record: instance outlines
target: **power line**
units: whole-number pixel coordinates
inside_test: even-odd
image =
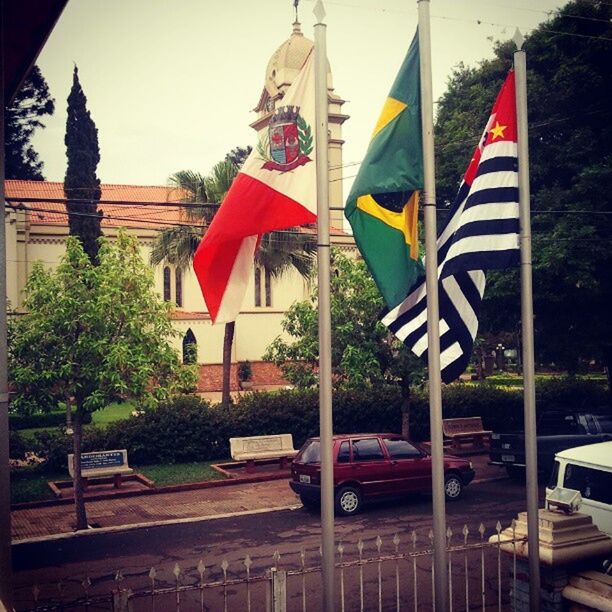
[[[488,25],[501,28],[515,28],[518,24],[509,24],[490,22],[481,19],[453,17],[445,15],[440,15],[432,14],[430,18],[436,19],[469,23],[480,25]],[[606,41],[612,42],[612,38],[553,30],[542,27],[547,21],[535,26],[518,26],[526,32],[537,29],[541,31],[554,34]],[[328,0],[328,4],[347,7],[348,8],[355,8],[382,13],[387,13],[412,14],[412,12],[408,10],[367,7],[360,5]],[[558,17],[565,17],[563,13],[560,12],[555,15]],[[532,9],[523,9],[519,7],[512,7],[518,10],[534,10]]]
[[[140,226],[136,225],[129,225],[127,229],[139,229],[143,230],[150,229],[156,229],[150,227],[151,225],[158,226],[162,229],[177,227],[183,227],[187,228],[186,233],[199,237],[203,237],[203,231],[207,226],[196,223],[175,223],[164,221],[150,219],[143,222],[147,225]],[[36,208],[34,210],[12,205],[9,202],[8,206],[15,210],[26,210],[32,212],[44,212],[61,214],[67,216],[70,214],[66,211],[60,211],[53,209]],[[268,232],[265,234],[283,234],[303,237],[315,234],[302,230],[274,230],[274,232]],[[136,224],[140,219],[132,217],[108,216],[104,215],[102,219],[121,221],[129,221]],[[73,212],[72,215],[87,218],[99,218],[99,215],[93,213]],[[266,241],[274,241],[274,238],[267,238]],[[349,236],[343,232],[342,235]],[[202,231],[198,231],[200,227]]]

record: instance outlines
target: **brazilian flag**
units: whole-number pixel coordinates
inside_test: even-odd
[[[356,243],[374,278],[388,307],[392,308],[401,302],[422,272],[422,266],[419,260],[417,231],[419,190],[423,185],[419,52],[417,31],[387,99],[374,131],[366,154],[347,200],[345,215],[352,227]]]

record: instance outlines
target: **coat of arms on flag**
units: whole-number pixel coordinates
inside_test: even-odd
[[[316,159],[315,139],[311,126],[315,124],[314,61],[311,53],[297,77],[285,93],[283,103],[270,118],[268,129],[248,158],[233,183],[198,248],[194,258],[194,267],[211,319],[215,323],[234,321],[239,311],[248,281],[253,269],[253,261],[261,236],[268,232],[316,222],[316,163],[310,163]]]
[[[262,168],[269,170],[275,170],[286,172],[312,161],[308,155],[313,151],[313,140],[311,127],[299,113],[301,107],[295,106],[281,106],[275,113],[270,120],[268,131],[270,159],[263,164]],[[265,150],[263,146],[259,148]]]

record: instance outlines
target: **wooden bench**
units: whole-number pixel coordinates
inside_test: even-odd
[[[230,438],[230,448],[231,456],[234,461],[246,461],[246,466],[247,472],[253,471],[255,464],[255,460],[278,459],[280,463],[279,468],[285,468],[287,459],[291,459],[299,452],[293,448],[292,434],[278,434],[276,435]]]
[[[462,450],[467,447],[473,449],[489,449],[491,431],[483,429],[481,417],[465,417],[463,418],[443,419],[443,435],[451,441],[451,448],[454,450]]]
[[[133,469],[129,467],[126,448],[121,450],[115,450],[85,453],[81,453],[81,475],[83,479],[85,490],[87,487],[88,479],[113,476],[113,483],[116,488],[120,488],[122,476],[133,472]],[[70,476],[74,478],[74,454],[68,454],[68,468]]]

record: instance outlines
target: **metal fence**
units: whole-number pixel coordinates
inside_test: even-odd
[[[247,554],[244,558],[208,565],[202,560],[194,567],[170,566],[146,569],[119,570],[113,575],[72,578],[59,582],[16,588],[16,610],[34,610],[38,612],[49,610],[135,612],[145,611],[162,612],[221,611],[225,612],[265,610],[275,612],[295,611],[308,612],[322,609],[320,587],[321,583],[320,550],[302,549],[296,552],[275,552],[269,557],[252,558]],[[336,560],[336,609],[342,612],[356,610],[361,612],[395,610],[415,611],[434,608],[432,592],[433,580],[432,532],[410,531],[385,540],[381,538],[338,542]],[[515,538],[513,521],[511,541],[501,535],[500,522],[488,531],[483,524],[476,528],[447,528],[449,610],[507,610],[516,591],[516,548],[525,538]],[[512,545],[513,554],[501,553],[501,542]]]

